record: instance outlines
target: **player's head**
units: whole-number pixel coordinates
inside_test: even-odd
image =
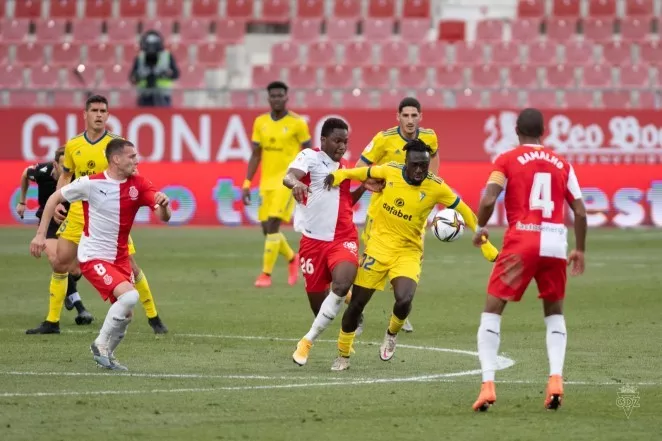
[[[348,126],[346,122],[339,118],[327,118],[323,124],[321,131],[321,149],[336,162],[340,161],[347,149],[348,139]]]
[[[280,81],[275,81],[268,84],[267,88],[269,104],[273,112],[281,112],[285,110],[288,99],[288,86],[284,82]]]
[[[420,122],[422,119],[421,107],[420,103],[416,98],[410,97],[406,97],[399,103],[397,118],[400,128],[401,133],[408,139],[413,139],[416,135]]]
[[[55,179],[59,179],[59,177],[62,171],[64,160],[64,155],[65,147],[61,145],[55,152],[53,160],[54,171],[53,174]]]
[[[108,109],[108,100],[103,95],[92,95],[86,100],[85,107],[84,116],[86,123],[86,130],[102,132],[101,131],[105,130],[106,122],[109,116]]]
[[[544,119],[542,114],[539,110],[532,108],[527,108],[522,111],[517,118],[516,127],[516,132],[518,136],[520,144],[535,143],[540,143],[540,139],[543,135],[544,131]]]
[[[127,178],[135,173],[137,167],[138,161],[137,151],[134,145],[129,141],[118,138],[114,138],[107,144],[105,154],[108,162],[109,168],[112,168],[114,172],[125,178]]]
[[[406,153],[405,160],[405,174],[408,181],[417,185],[422,183],[428,174],[432,150],[426,143],[418,139],[415,139],[408,142],[404,147]]]

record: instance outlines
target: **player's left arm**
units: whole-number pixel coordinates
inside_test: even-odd
[[[168,222],[170,219],[172,214],[168,196],[165,193],[157,191],[152,182],[145,178],[141,177],[143,190],[140,193],[140,204],[143,206],[147,206],[151,208],[159,219],[164,222]]]
[[[297,138],[301,145],[302,149],[312,148],[312,142],[307,122],[302,118],[300,118],[298,126],[298,131]]]
[[[370,167],[363,167],[348,169],[339,169],[329,174],[325,180],[325,188],[329,188],[340,185],[345,180],[349,179],[363,182],[370,178],[385,179],[387,174],[386,169],[381,166],[372,166]]]
[[[438,151],[438,139],[435,133],[433,136],[429,145],[432,151],[430,163],[430,169],[434,174],[438,175],[439,171],[440,163]]]

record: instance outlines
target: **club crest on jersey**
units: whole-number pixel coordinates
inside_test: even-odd
[[[347,241],[343,243],[343,246],[351,252],[352,253],[357,255],[358,247],[356,243],[356,242],[351,241]]]
[[[137,199],[139,194],[138,190],[135,186],[131,186],[129,189],[129,195],[132,200],[136,200]]]
[[[426,193],[421,191],[419,194],[419,201],[421,201],[425,198],[426,194]]]
[[[397,207],[401,207],[405,205],[405,201],[401,198],[396,198],[394,202],[394,205]]]
[[[113,282],[113,278],[111,275],[107,274],[103,276],[103,280],[106,285],[111,285]]]
[[[91,160],[89,162],[88,160],[87,167],[90,169],[94,169],[96,165],[95,161]]]

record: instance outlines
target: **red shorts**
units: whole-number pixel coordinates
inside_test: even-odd
[[[542,257],[532,253],[519,253],[503,248],[494,266],[489,280],[487,292],[491,295],[507,301],[520,301],[531,280],[535,279],[539,293],[539,298],[549,301],[555,301],[562,300],[565,296],[567,260],[549,257]]]
[[[324,292],[328,289],[332,280],[332,272],[336,265],[342,262],[349,262],[358,267],[358,247],[356,239],[346,241],[340,240],[329,242],[317,240],[303,236],[300,242],[299,255],[302,272],[304,276],[305,290],[310,293]]]
[[[80,263],[82,275],[97,289],[104,301],[109,300],[112,304],[117,300],[113,293],[114,289],[122,282],[134,283],[134,278],[129,258],[115,263],[99,260],[92,260]]]

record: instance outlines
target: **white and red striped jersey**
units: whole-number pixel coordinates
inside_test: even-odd
[[[299,153],[289,167],[304,172],[305,176],[300,180],[309,187],[309,193],[304,204],[297,204],[294,226],[295,230],[312,239],[331,242],[336,240],[357,241],[357,232],[353,219],[352,199],[349,180],[344,181],[339,187],[335,187],[330,190],[324,189],[324,180],[332,172],[342,168],[347,168],[347,162],[343,159],[337,163],[324,152],[318,149],[305,149]]]
[[[567,229],[565,225],[565,201],[569,203],[583,196],[573,168],[568,162],[553,151],[540,145],[523,145],[497,156],[489,181],[503,186],[505,190],[505,208],[509,226],[504,239],[504,248],[511,242],[527,243],[533,246],[539,246],[539,255],[547,257],[566,258],[567,252]]]
[[[79,178],[67,185],[61,188],[62,196],[70,202],[83,201],[84,229],[78,249],[78,260],[82,262],[97,259],[113,263],[117,261],[128,257],[128,250],[127,246],[130,232],[137,212],[142,206],[148,206],[153,209],[155,203],[154,199],[156,191],[151,181],[139,175],[135,175],[121,181],[113,179],[104,173]]]

